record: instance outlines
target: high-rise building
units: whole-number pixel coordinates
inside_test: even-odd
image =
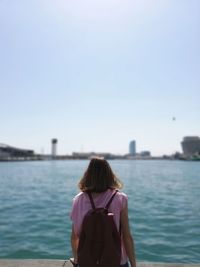
[[[57,144],[58,140],[54,138],[51,140],[52,148],[52,158],[55,158],[57,153]]]
[[[136,141],[134,140],[132,140],[129,145],[129,153],[131,156],[135,156],[136,154]]]
[[[184,155],[188,156],[192,156],[196,154],[200,155],[200,138],[197,136],[187,136],[185,137],[184,137],[182,142],[181,143]]]

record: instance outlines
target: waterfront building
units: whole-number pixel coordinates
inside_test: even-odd
[[[32,157],[34,156],[34,152],[33,150],[25,149],[18,148],[14,147],[4,144],[0,144],[0,159],[15,158],[25,158]]]
[[[51,141],[52,147],[52,158],[55,158],[57,153],[57,144],[58,140],[55,138],[54,137]]]
[[[200,155],[200,138],[197,136],[187,136],[185,137],[184,137],[182,142],[181,143],[183,152],[185,156],[190,157],[196,155]]]
[[[110,153],[102,152],[73,152],[72,155],[73,158],[76,159],[91,159],[93,157],[100,157],[106,159],[120,158],[119,157],[121,156],[114,155]]]
[[[129,153],[131,156],[135,156],[136,154],[136,141],[134,140],[132,140],[129,145]]]
[[[150,157],[151,156],[151,152],[149,151],[141,151],[140,154],[140,156],[145,157]]]

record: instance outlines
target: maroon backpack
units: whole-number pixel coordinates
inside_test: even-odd
[[[87,192],[91,203],[92,209],[85,216],[83,220],[81,232],[79,241],[78,250],[78,265],[81,267],[119,267],[121,258],[121,241],[120,234],[117,229],[116,225],[114,221],[114,214],[108,211],[110,205],[118,190],[116,190],[110,199],[105,207],[100,208],[96,208],[90,192]]]

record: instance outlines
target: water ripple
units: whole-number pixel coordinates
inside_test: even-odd
[[[124,183],[124,191],[129,195],[129,210],[130,226],[135,240],[137,260],[142,261],[200,263],[200,204],[200,164],[192,162],[166,161],[115,161],[110,162],[114,170]],[[49,162],[0,163],[0,258],[65,258],[71,256],[70,241],[70,235],[71,223],[69,219],[72,198],[78,191],[76,185],[87,165],[88,161],[57,161]]]

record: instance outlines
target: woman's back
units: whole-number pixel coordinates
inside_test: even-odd
[[[74,231],[77,236],[80,237],[82,223],[85,216],[92,208],[91,203],[89,197],[87,193],[82,192],[80,193],[74,197],[73,202],[71,216],[72,222],[73,220]],[[119,232],[120,230],[120,216],[121,212],[127,205],[127,198],[126,194],[123,193],[118,191],[111,203],[108,211],[114,214],[114,221],[118,230]],[[96,208],[101,208],[106,206],[112,196],[115,192],[115,190],[114,190],[109,189],[104,192],[100,193],[93,193],[92,195],[94,203]],[[121,254],[121,264],[125,264],[127,261],[127,256],[124,247],[123,241],[122,239]]]
[[[74,197],[72,207],[71,218],[74,224],[74,228],[75,232],[79,237],[80,234],[81,227],[83,220],[84,216],[86,215],[88,211],[92,209],[90,201],[87,193],[82,192],[80,193]],[[127,196],[123,193],[118,191],[112,202],[110,206],[109,211],[113,213],[114,215],[114,220],[116,224],[118,230],[119,230],[120,220],[120,213],[122,209],[126,207],[127,203]],[[104,192],[96,194],[92,194],[93,198],[96,208],[105,207],[113,193],[116,191],[109,189]]]

